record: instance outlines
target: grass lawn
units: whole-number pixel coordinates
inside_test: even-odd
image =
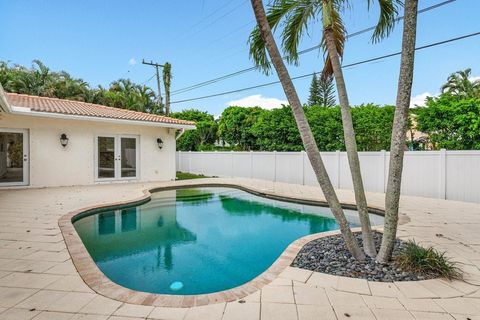
[[[191,173],[177,172],[176,173],[176,180],[182,180],[193,179],[204,178],[208,178],[208,176],[192,174]]]

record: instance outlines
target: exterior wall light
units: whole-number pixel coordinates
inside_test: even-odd
[[[60,142],[63,148],[65,148],[68,144],[69,139],[65,133],[62,133],[60,137]]]
[[[157,144],[160,150],[161,149],[163,148],[163,140],[161,138],[157,138]]]

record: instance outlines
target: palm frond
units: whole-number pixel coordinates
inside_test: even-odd
[[[255,65],[257,67],[262,71],[267,74],[270,72],[271,68],[266,47],[258,27],[257,25],[250,34],[248,42],[250,46],[249,54]],[[268,8],[267,20],[273,32],[278,26],[283,18],[288,15],[292,8],[299,4],[297,0],[277,0]]]
[[[256,26],[250,35],[248,42],[250,46],[249,53],[250,58],[252,59],[256,67],[263,71],[264,73],[269,74],[271,67],[268,58],[268,56],[264,41],[260,33],[258,26]]]
[[[295,1],[296,5],[291,7],[291,12],[286,16],[286,20],[282,35],[282,44],[283,50],[287,55],[287,61],[296,65],[298,64],[298,46],[301,38],[304,33],[308,33],[308,25],[311,19],[315,19],[316,16],[321,8],[317,1],[307,0]]]
[[[402,6],[403,2],[399,0],[376,0],[378,3],[380,12],[379,14],[379,18],[371,38],[374,43],[378,42],[385,38],[389,36],[393,30],[398,16],[398,8]],[[370,10],[371,4],[374,0],[368,0],[368,7]]]

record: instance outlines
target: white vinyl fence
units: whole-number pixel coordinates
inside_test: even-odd
[[[447,151],[443,149],[439,151],[410,151],[405,153],[402,186],[402,194],[427,197],[480,203],[480,151]],[[176,165],[178,171],[221,177],[242,177],[307,185],[318,185],[308,158],[304,152],[176,152]],[[359,154],[365,189],[372,192],[385,192],[387,180],[389,159],[389,152],[381,151],[379,152],[360,152]],[[323,159],[331,180],[335,188],[346,189],[352,189],[352,184],[346,152],[321,152]]]

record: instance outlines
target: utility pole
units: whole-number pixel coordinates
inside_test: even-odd
[[[164,67],[164,65],[159,64],[152,61],[148,62],[143,59],[142,60],[142,64],[153,66],[156,68],[156,74],[158,90],[158,107],[160,112],[163,113],[163,105],[162,100],[161,89],[160,78],[159,67]]]

